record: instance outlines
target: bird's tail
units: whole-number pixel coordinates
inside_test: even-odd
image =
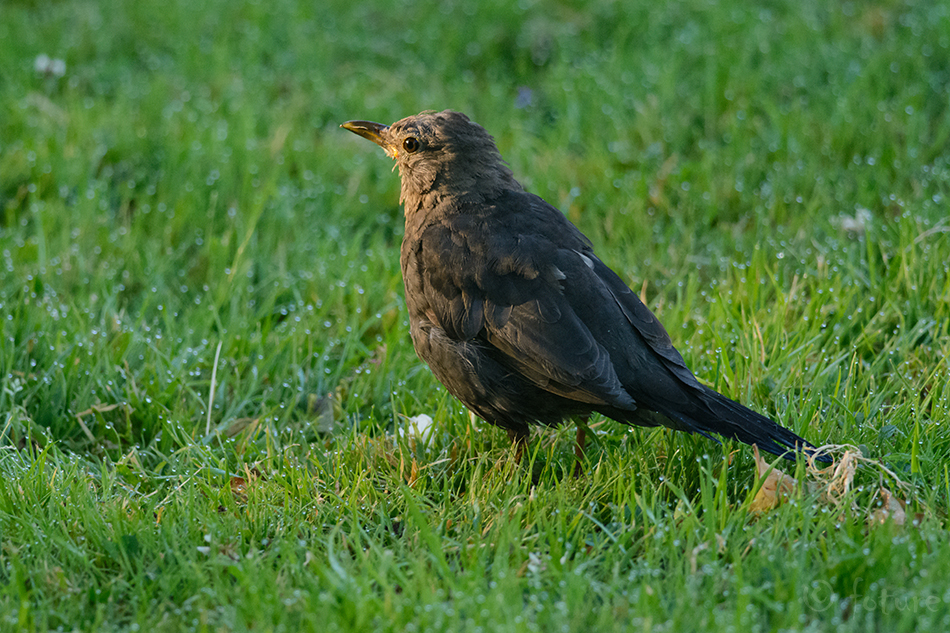
[[[707,436],[710,432],[738,440],[749,445],[755,444],[761,450],[795,461],[797,451],[809,456],[816,454],[816,448],[811,444],[793,432],[779,425],[770,419],[738,403],[711,389],[701,385],[700,400],[705,406],[690,412],[688,421],[679,416],[681,421],[687,423],[694,431]],[[827,455],[818,454],[816,460],[827,463],[831,461]]]

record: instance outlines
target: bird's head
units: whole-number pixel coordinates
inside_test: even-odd
[[[368,121],[348,121],[341,126],[381,146],[388,155],[395,160],[401,176],[401,200],[405,205],[407,214],[415,211],[421,206],[432,207],[448,197],[460,203],[488,201],[507,189],[522,189],[502,159],[490,134],[463,114],[447,110],[442,112],[427,111],[401,120],[388,126]]]

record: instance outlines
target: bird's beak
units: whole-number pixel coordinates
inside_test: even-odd
[[[354,120],[356,121],[348,121],[342,124],[341,127],[361,136],[375,143],[388,150],[383,139],[383,134],[389,127],[385,125],[368,121]]]

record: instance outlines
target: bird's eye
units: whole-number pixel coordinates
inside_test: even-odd
[[[415,153],[420,147],[420,143],[415,137],[409,137],[404,140],[403,145],[404,150],[408,153]]]

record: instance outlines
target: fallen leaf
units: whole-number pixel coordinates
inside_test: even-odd
[[[756,445],[753,445],[754,458],[759,477],[765,477],[749,508],[753,514],[760,515],[774,508],[787,496],[793,491],[796,480],[776,467],[769,464],[762,458]]]
[[[872,513],[872,522],[881,524],[885,523],[889,520],[893,521],[896,525],[903,525],[906,520],[906,514],[903,501],[896,497],[887,488],[880,488],[881,506]]]
[[[232,476],[230,480],[230,485],[232,492],[237,496],[242,496],[246,499],[246,491],[247,481],[245,478],[237,476]]]
[[[230,489],[235,499],[239,503],[246,503],[248,496],[248,488],[253,485],[255,481],[264,478],[257,467],[250,467],[245,464],[244,469],[244,476],[234,475],[230,477],[229,484]]]

